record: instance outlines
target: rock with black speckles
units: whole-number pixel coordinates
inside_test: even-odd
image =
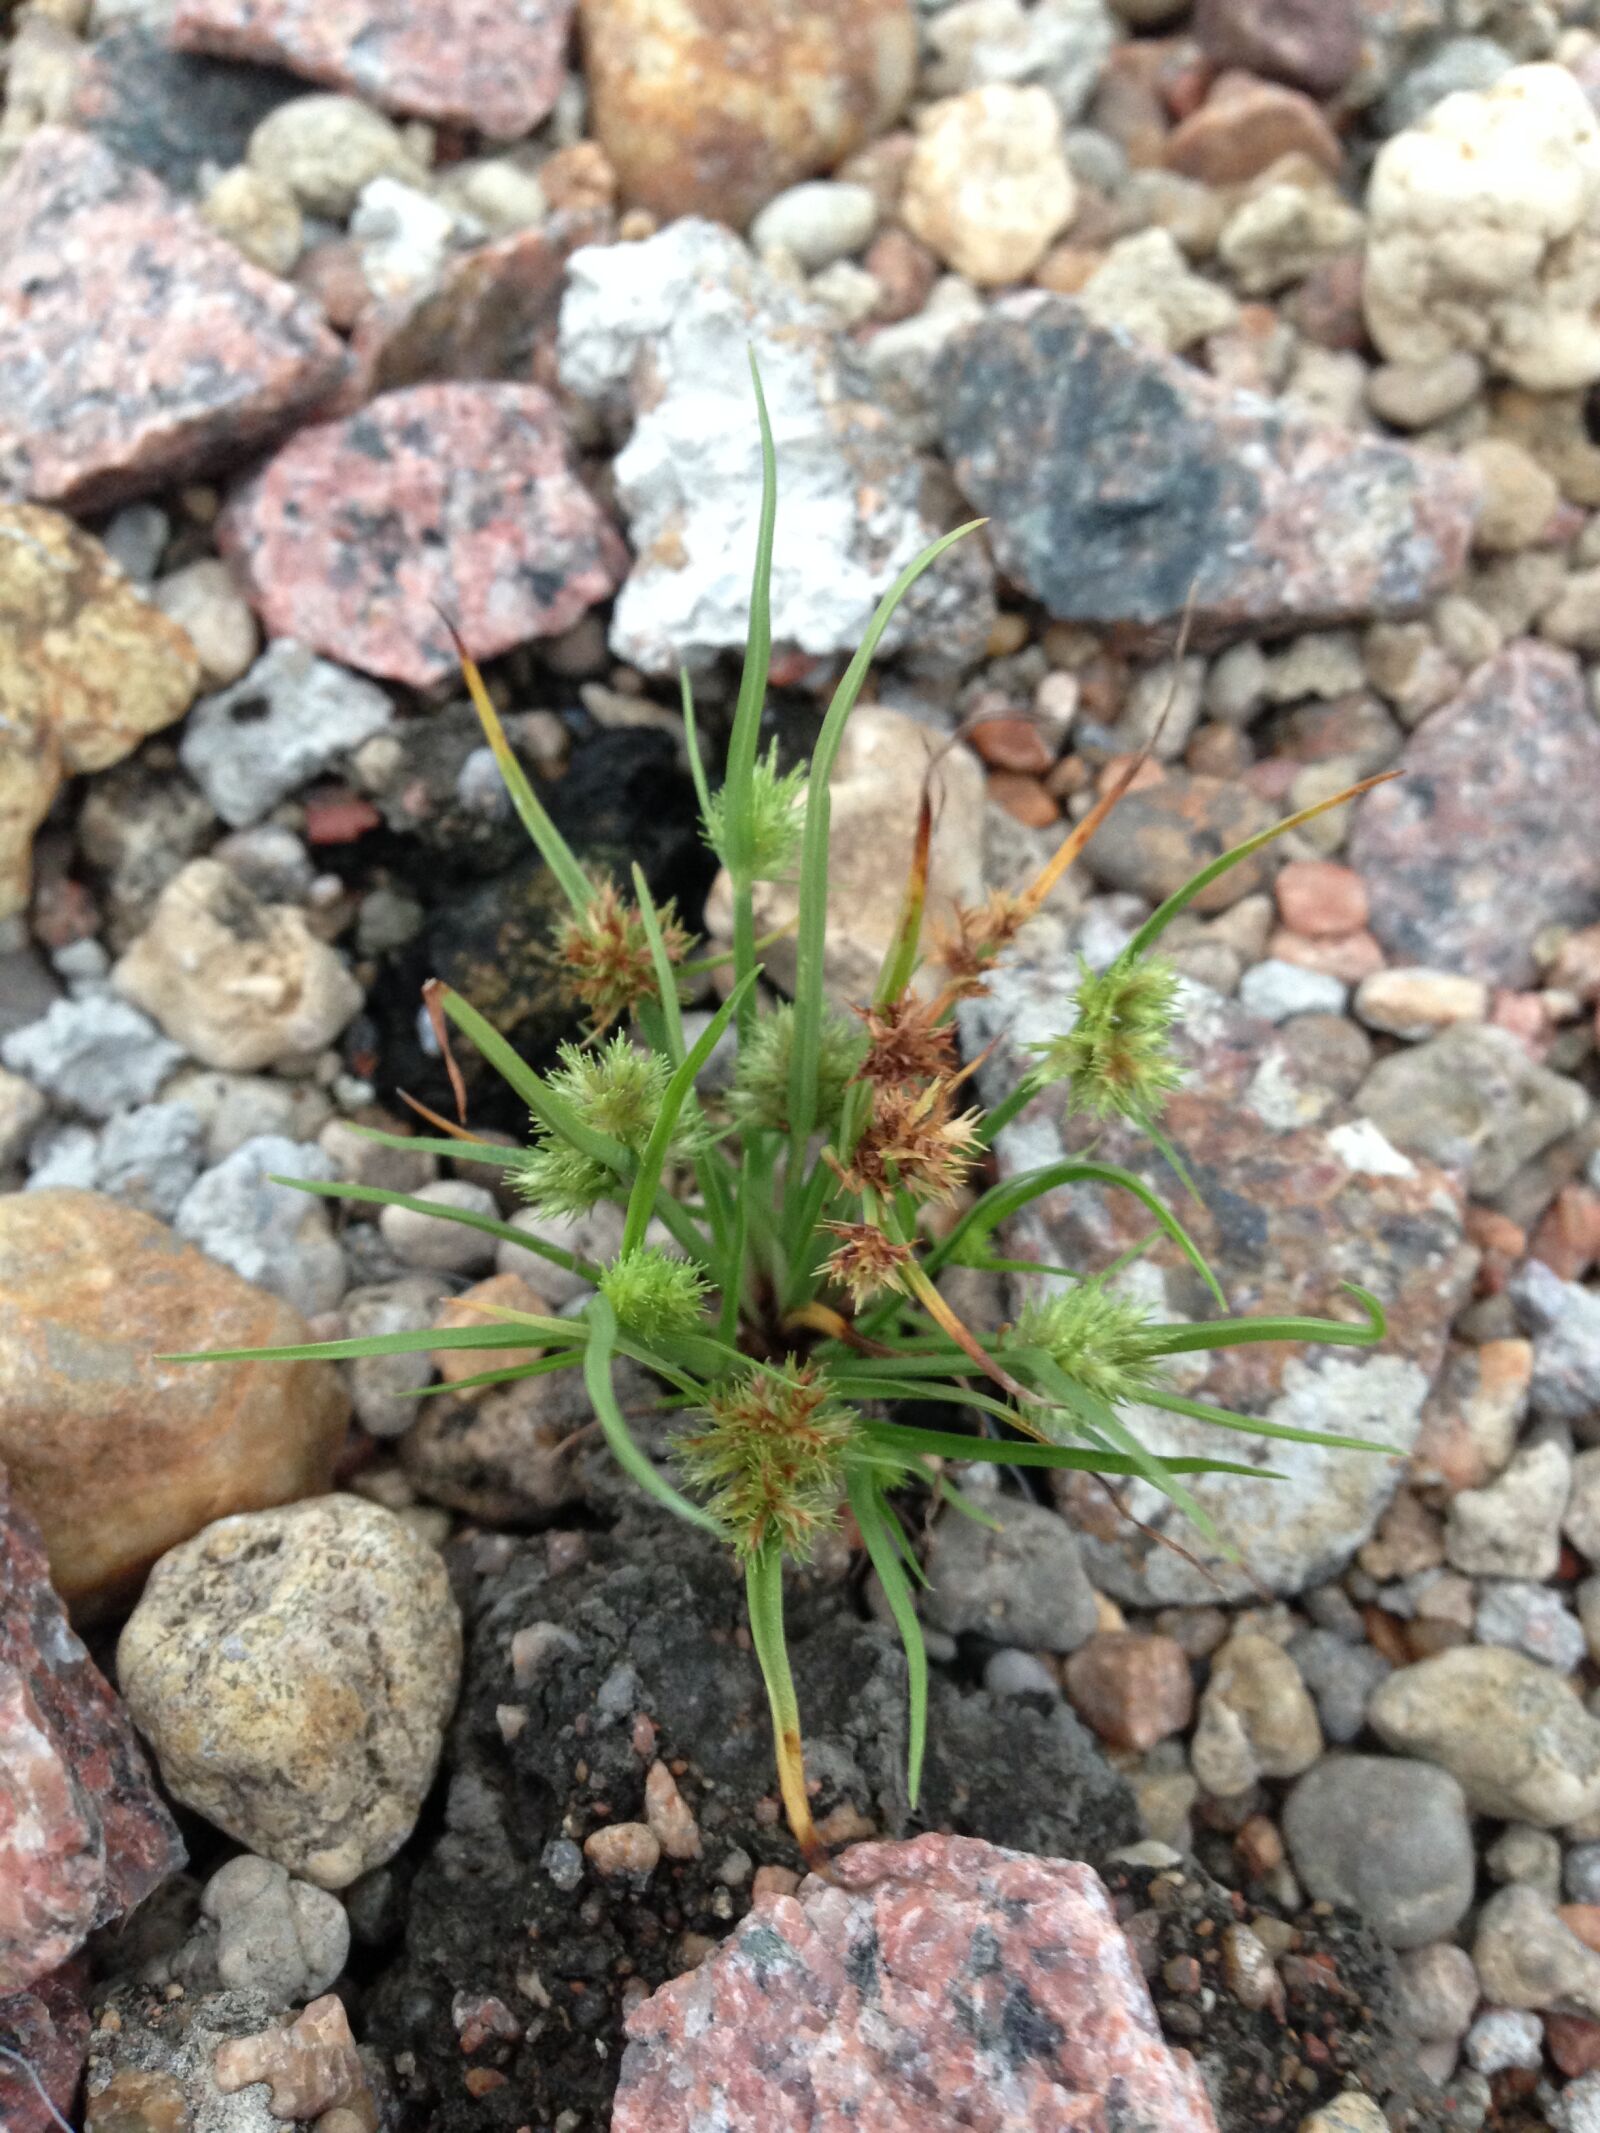
[[[1394,963],[1430,966],[1514,989],[1536,982],[1533,942],[1551,926],[1583,927],[1600,918],[1600,838],[1595,835],[1594,793],[1600,788],[1600,734],[1578,661],[1572,654],[1530,639],[1518,641],[1476,669],[1462,691],[1411,734],[1397,765],[1403,776],[1358,803],[1348,857],[1368,885],[1371,929]]]
[[[86,135],[46,126],[30,136],[0,189],[0,431],[0,493],[92,512],[232,463],[269,444],[330,394],[344,374],[347,358],[315,307],[286,283],[257,269],[155,180]]]
[[[950,343],[936,373],[944,445],[965,494],[991,518],[989,534],[1000,568],[1061,619],[1143,635],[1176,625],[1192,596],[1196,641],[1304,630],[1355,619],[1412,613],[1443,591],[1464,567],[1478,503],[1477,478],[1460,464],[1307,420],[1095,326],[1070,299],[1046,299],[1024,307],[995,310]]]
[[[90,47],[80,67],[67,117],[72,124],[93,135],[123,160],[142,166],[175,191],[194,194],[202,188],[205,167],[224,171],[242,162],[253,130],[272,110],[302,92],[293,77],[272,69],[233,65],[170,49],[150,25],[132,18],[118,23]]]
[[[1078,1863],[1032,1858],[972,1839],[929,1834],[905,1843],[860,1845],[837,1861],[838,1887],[810,1879],[797,1894],[760,1903],[728,1942],[697,1969],[663,1987],[631,2017],[612,2125],[616,2133],[680,2133],[713,2120],[728,2133],[754,2133],[771,2126],[774,2090],[811,2133],[846,2133],[869,2103],[875,2133],[926,2133],[934,2097],[942,2119],[1000,2133],[1053,2133],[1093,2122],[1160,2125],[1164,2133],[1214,2133],[1216,2120],[1193,2060],[1162,2042],[1144,1981],[1097,1875]]]
[[[416,386],[384,395],[350,417],[302,431],[230,503],[218,535],[271,635],[292,635],[328,657],[371,673],[423,688],[455,672],[458,657],[444,615],[448,615],[472,657],[485,660],[535,637],[558,636],[615,589],[628,563],[621,538],[572,469],[564,424],[554,399],[532,384],[458,382]]]

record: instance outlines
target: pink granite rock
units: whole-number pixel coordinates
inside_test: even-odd
[[[530,385],[442,382],[388,393],[345,420],[308,429],[293,439],[232,502],[219,525],[219,543],[237,566],[270,634],[294,637],[348,666],[422,687],[451,674],[457,658],[441,612],[451,618],[474,658],[486,659],[534,637],[559,634],[617,586],[628,561],[621,538],[572,469],[560,412],[548,394]]]
[[[285,67],[314,81],[364,97],[384,109],[511,140],[531,131],[551,110],[565,75],[565,53],[574,0],[178,0],[169,35],[179,49]]]
[[[57,2133],[73,2103],[87,2054],[91,2023],[84,1993],[87,1980],[86,1964],[76,1961],[36,1981],[28,1990],[0,2000],[0,2045],[15,2057],[0,2057],[0,2127],[7,2133]]]
[[[1404,775],[1358,803],[1348,857],[1367,883],[1371,930],[1396,963],[1429,966],[1516,989],[1536,982],[1535,939],[1547,927],[1584,927],[1600,919],[1600,836],[1596,833],[1595,794],[1600,791],[1600,737],[1582,671],[1572,653],[1522,639],[1479,667],[1454,699],[1428,717],[1408,739],[1397,766]]]
[[[695,1970],[666,1984],[631,2017],[612,2123],[613,2133],[680,2133],[712,2123],[724,2133],[923,2133],[957,2125],[971,2133],[1085,2133],[1115,2126],[1171,2133],[1215,2133],[1215,2119],[1194,2063],[1163,2043],[1143,1979],[1097,1875],[1083,1864],[1025,1856],[972,1839],[926,1835],[909,1842],[859,1845],[838,1861],[839,1887],[808,1879],[798,1894],[758,1903],[736,1932]]]
[[[122,163],[104,145],[79,133],[47,126],[30,135],[0,191],[0,493],[91,511],[239,460],[272,441],[335,388],[346,366],[345,354],[314,308],[289,285],[255,268],[146,172]]]
[[[12,1502],[4,1470],[0,1468],[0,1995],[17,1994],[73,1955],[89,1931],[122,1915],[183,1864],[184,1851],[171,1817],[155,1793],[128,1716],[72,1630],[49,1578],[42,1540],[31,1518]]]

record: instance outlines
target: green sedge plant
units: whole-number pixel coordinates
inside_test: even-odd
[[[569,907],[553,944],[588,1023],[551,1071],[535,1073],[466,997],[435,983],[426,993],[447,1061],[452,1034],[473,1044],[528,1108],[528,1145],[510,1150],[439,1118],[437,1139],[370,1133],[377,1143],[498,1168],[526,1203],[547,1216],[579,1216],[608,1200],[622,1213],[621,1247],[602,1265],[528,1230],[369,1185],[284,1180],[331,1199],[403,1207],[474,1227],[581,1277],[593,1292],[571,1316],[497,1310],[477,1325],[231,1353],[328,1361],[448,1347],[481,1353],[485,1368],[450,1391],[578,1370],[615,1460],[656,1504],[730,1548],[746,1580],[750,1632],[769,1696],[781,1797],[801,1852],[826,1870],[808,1801],[799,1710],[784,1634],[783,1570],[849,1514],[903,1640],[909,1672],[909,1797],[916,1802],[926,1734],[928,1674],[914,1593],[922,1572],[895,1504],[909,1485],[947,1491],[946,1461],[987,1461],[1145,1480],[1172,1501],[1224,1556],[1234,1554],[1186,1483],[1193,1474],[1261,1471],[1217,1458],[1159,1458],[1140,1441],[1126,1411],[1151,1406],[1236,1431],[1364,1452],[1384,1447],[1265,1422],[1186,1397],[1164,1374],[1168,1357],[1248,1342],[1376,1343],[1384,1329],[1377,1301],[1358,1288],[1359,1324],[1295,1317],[1235,1317],[1181,1220],[1141,1177],[1090,1152],[987,1186],[994,1137],[1026,1105],[1053,1090],[1069,1113],[1131,1121],[1157,1139],[1162,1101],[1180,1078],[1171,1043],[1181,988],[1157,949],[1164,930],[1221,873],[1323,807],[1310,808],[1216,859],[1153,914],[1108,969],[1082,972],[1072,1020],[991,1109],[972,1102],[954,1021],[1126,788],[1129,770],[1083,818],[1030,886],[960,911],[939,941],[923,939],[933,808],[926,792],[910,845],[903,909],[871,998],[842,1010],[825,986],[831,771],[880,638],[910,586],[973,525],[938,539],[905,570],[880,603],[829,704],[808,766],[785,773],[759,743],[770,656],[769,589],[776,506],[774,445],[756,378],[764,480],[745,659],[720,788],[712,789],[685,675],[684,730],[705,831],[731,886],[732,953],[692,960],[690,934],[634,867],[630,884],[591,877],[558,831],[510,747],[482,678],[463,654],[465,678],[513,804]],[[1219,1315],[1191,1324],[1159,1323],[1106,1273],[1027,1269],[1005,1257],[996,1235],[1027,1203],[1068,1183],[1128,1192],[1209,1286]],[[1040,1289],[998,1333],[964,1324],[938,1284],[953,1266],[1033,1273]],[[797,954],[791,998],[764,996],[753,890],[761,880],[798,878]],[[664,1472],[633,1436],[612,1382],[621,1358],[652,1372],[682,1419]],[[727,996],[692,1043],[682,1005],[720,964]],[[735,1049],[731,1088],[703,1094],[701,1077],[724,1038]],[[899,1418],[948,1407],[948,1430]]]

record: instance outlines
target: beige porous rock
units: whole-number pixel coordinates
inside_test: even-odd
[[[0,1460],[44,1533],[54,1584],[80,1615],[126,1600],[155,1559],[225,1512],[252,1510],[327,1489],[350,1407],[333,1367],[317,1363],[176,1363],[161,1358],[202,1345],[222,1349],[300,1343],[309,1336],[300,1313],[177,1238],[166,1225],[119,1202],[90,1193],[54,1190],[0,1196]]]
[[[201,683],[200,661],[185,631],[141,596],[99,543],[60,512],[28,503],[0,503],[0,919],[22,909],[28,899],[32,837],[66,777],[107,768],[183,714]]]
[[[1514,68],[1485,92],[1461,91],[1445,97],[1416,125],[1391,138],[1377,156],[1368,193],[1369,240],[1362,291],[1368,327],[1381,353],[1393,362],[1415,365],[1439,362],[1462,349],[1480,357],[1490,370],[1536,392],[1559,392],[1585,386],[1600,376],[1600,121],[1578,81],[1563,66],[1537,64]]]
[[[1043,87],[995,84],[936,102],[920,116],[918,140],[907,169],[900,210],[907,227],[950,267],[981,285],[1000,285],[1026,279],[1076,212],[1078,191],[1065,157],[1059,109]]]
[[[702,212],[742,228],[767,200],[797,181],[831,169],[894,120],[910,91],[915,72],[917,35],[909,0],[766,0],[758,7],[731,10],[724,0],[582,0],[580,13],[594,133],[617,173],[624,197],[665,219]]]
[[[362,990],[336,951],[311,933],[298,907],[261,903],[232,870],[216,860],[195,859],[164,888],[149,924],[114,967],[113,984],[198,1060],[213,1068],[247,1072],[316,1053],[333,1041],[362,1006]]]
[[[409,1835],[433,1777],[459,1683],[462,1629],[441,1557],[390,1510],[338,1493],[288,1507],[220,1520],[158,1562],[117,1647],[120,1687],[173,1795],[260,1855],[325,1888],[341,1888],[391,1857]]]

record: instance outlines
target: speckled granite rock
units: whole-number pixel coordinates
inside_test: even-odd
[[[268,113],[303,89],[285,73],[229,64],[170,50],[150,23],[126,18],[94,42],[81,62],[67,116],[71,124],[93,135],[120,158],[146,168],[176,192],[198,192],[205,166],[226,170],[243,162],[252,131]]]
[[[52,1586],[40,1530],[12,1495],[4,1467],[0,1467],[0,2000],[39,1981],[71,1958],[89,1931],[123,1915],[184,1864],[185,1852],[173,1821],[157,1794],[126,1712],[69,1626],[63,1604]]]
[[[0,1198],[0,1449],[18,1495],[43,1526],[55,1584],[79,1611],[124,1598],[157,1556],[222,1511],[278,1502],[326,1486],[349,1406],[332,1367],[320,1364],[175,1364],[157,1358],[202,1340],[220,1348],[283,1344],[307,1338],[301,1316],[181,1242],[163,1223],[96,1194],[35,1190]]]
[[[154,180],[85,135],[47,126],[30,136],[0,189],[0,373],[8,382],[0,410],[0,494],[21,495],[88,512],[239,460],[269,442],[331,391],[344,372],[346,357],[314,307],[287,284],[256,269]]]
[[[89,2045],[85,2133],[248,2133],[283,2133],[284,2121],[272,2111],[270,2090],[254,2084],[233,2095],[225,2095],[216,2077],[217,2053],[231,2041],[258,2038],[274,2027],[282,2011],[260,1990],[239,1990],[168,1997],[163,1989],[130,1982],[115,1987],[102,2004]]]
[[[626,197],[667,219],[690,214],[714,215],[741,228],[764,202],[794,181],[834,168],[851,150],[892,121],[909,93],[915,76],[917,32],[908,0],[765,0],[759,9],[731,13],[720,0],[581,0],[584,55],[595,135],[616,169]]]
[[[1600,918],[1600,840],[1595,833],[1593,796],[1600,783],[1600,733],[1576,657],[1548,645],[1523,639],[1477,669],[1455,700],[1427,718],[1408,740],[1398,763],[1404,777],[1358,802],[1348,857],[1368,883],[1371,928],[1393,961],[1431,966],[1519,989],[1535,982],[1534,940],[1551,925],[1583,926]]]
[[[80,1959],[39,1980],[27,1990],[0,2000],[0,2036],[32,2069],[37,2086],[16,2062],[0,2059],[0,2123],[8,2133],[58,2133],[77,2092],[89,2041],[90,2019],[84,1996],[88,1971]]]
[[[842,2133],[868,2116],[877,2133],[924,2133],[935,2117],[991,2133],[1061,2133],[1096,2122],[1159,2125],[1164,2133],[1214,2133],[1215,2119],[1194,2063],[1162,2042],[1145,1985],[1097,1875],[1075,1862],[1038,1860],[966,1838],[926,1835],[907,1843],[861,1845],[838,1861],[839,1887],[809,1880],[798,1894],[759,1904],[728,1942],[693,1972],[666,1985],[631,2017],[613,2121],[614,2133],[680,2133],[712,2121],[729,2133],[767,2133],[779,2097],[788,2123],[812,2133]]]
[[[31,838],[66,777],[108,767],[183,714],[200,683],[200,660],[184,631],[139,595],[98,542],[61,514],[40,506],[0,504],[0,918],[23,908],[29,892]]]
[[[473,656],[484,660],[536,636],[557,635],[613,590],[627,564],[621,539],[572,470],[564,428],[554,400],[533,385],[442,382],[387,394],[351,418],[300,432],[234,500],[218,527],[221,546],[236,562],[269,634],[294,636],[327,656],[372,673],[424,687],[454,672],[457,656],[439,609],[449,615]]]
[[[1146,1140],[1119,1126],[1098,1134],[1098,1155],[1136,1171],[1169,1200],[1212,1265],[1235,1312],[1355,1317],[1340,1282],[1359,1282],[1379,1296],[1389,1319],[1386,1339],[1372,1351],[1265,1343],[1194,1356],[1174,1382],[1189,1396],[1293,1425],[1372,1439],[1406,1455],[1420,1434],[1422,1404],[1442,1361],[1449,1321],[1466,1296],[1475,1258],[1463,1243],[1459,1197],[1441,1171],[1400,1154],[1370,1121],[1352,1118],[1271,1029],[1215,994],[1190,991],[1181,1046],[1191,1077],[1168,1104],[1164,1128],[1191,1172],[1203,1206],[1196,1207]],[[1191,1486],[1262,1583],[1293,1594],[1336,1573],[1369,1536],[1398,1479],[1398,1464],[1375,1456],[1252,1439],[1149,1409],[1132,1410],[1128,1419],[1156,1452],[1222,1456],[1272,1469],[1283,1479],[1201,1476]],[[1134,1515],[1173,1536],[1205,1565],[1204,1571],[1115,1516],[1103,1492],[1072,1484],[1065,1490],[1094,1583],[1124,1602],[1202,1604],[1249,1595],[1255,1588],[1143,1482],[1126,1491]],[[1149,1231],[1146,1211],[1128,1196],[1083,1183],[1038,1199],[1010,1230],[1009,1249],[1018,1256],[1088,1268],[1104,1265]],[[1028,1045],[1068,1026],[1076,968],[1060,955],[1010,963],[966,1023],[969,1042],[1000,1041],[986,1074],[994,1090],[1010,1089]],[[1160,1312],[1199,1318],[1216,1312],[1197,1276],[1161,1246],[1129,1273],[1125,1286]],[[1002,1177],[1063,1156],[1060,1090],[1039,1097],[998,1140]],[[1064,1145],[1077,1149],[1088,1138],[1080,1123],[1067,1129]]]
[[[178,0],[169,35],[181,50],[286,67],[313,81],[361,96],[382,109],[509,139],[527,134],[548,114],[560,89],[573,0],[319,0]]]
[[[1092,324],[1071,300],[1047,299],[992,313],[950,343],[937,367],[944,445],[965,494],[991,518],[990,536],[1000,567],[1061,619],[1142,633],[1177,622],[1193,589],[1197,638],[1213,642],[1232,633],[1301,630],[1348,619],[1413,612],[1442,590],[1463,568],[1477,504],[1476,479],[1457,464],[1308,420],[1209,380],[1182,362],[1145,351]]]

